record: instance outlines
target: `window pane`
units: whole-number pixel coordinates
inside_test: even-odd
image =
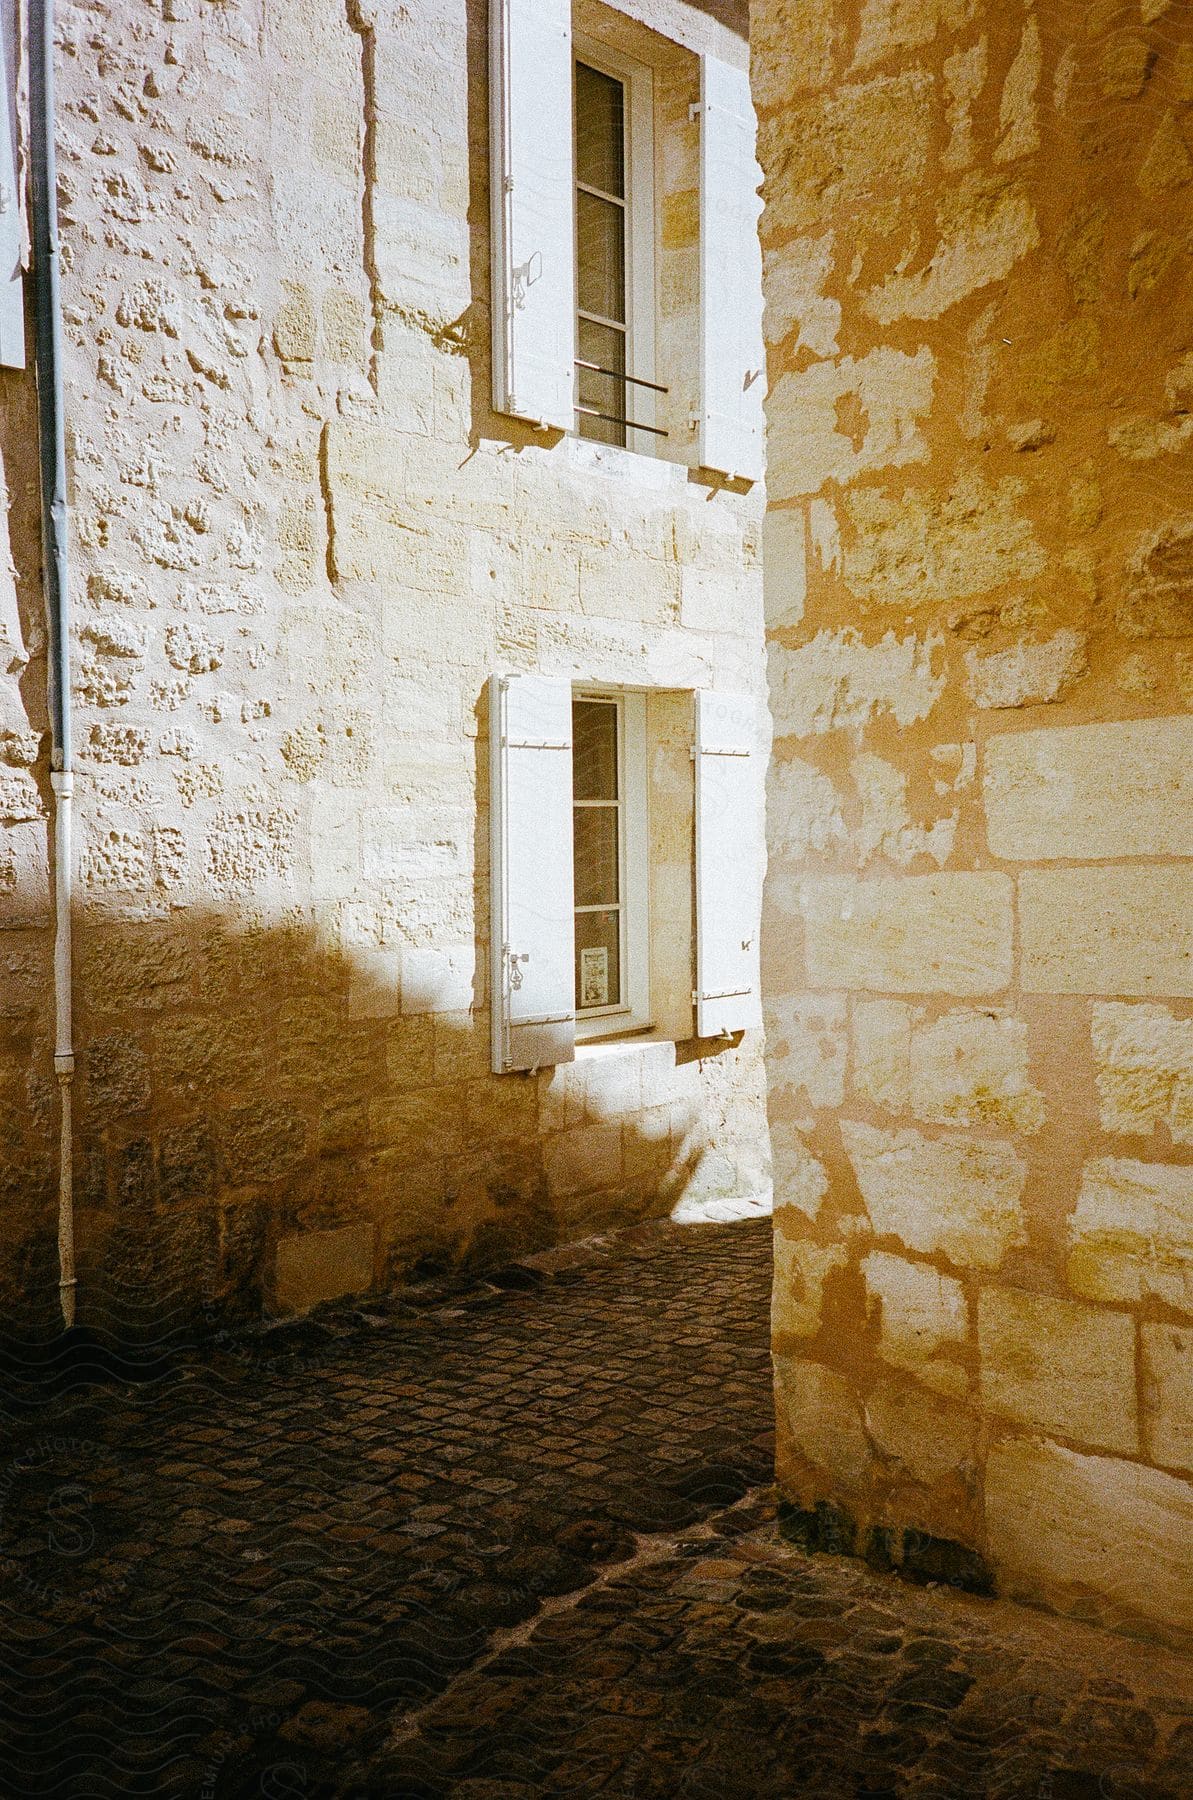
[[[618,861],[619,823],[617,806],[598,805],[574,808],[574,850],[575,904],[579,907],[597,905],[615,905],[619,899]]]
[[[617,707],[611,702],[578,700],[573,703],[574,795],[577,800],[616,800],[618,796],[617,745]]]
[[[575,102],[577,179],[618,197],[624,197],[624,88],[621,82],[577,61],[575,72]]]
[[[579,1012],[597,1007],[621,1005],[619,914],[611,910],[576,915],[576,1005]]]
[[[579,435],[599,442],[624,446],[627,440],[624,424],[609,423],[608,418],[619,420],[626,418],[625,337],[621,331],[580,318],[578,322],[578,356],[581,360],[615,372],[612,376],[599,374],[590,369],[577,369],[578,404],[608,417],[603,420],[584,413],[578,415]]]
[[[626,314],[625,275],[625,211],[620,205],[580,190],[577,194],[577,305],[580,311],[594,314],[624,324]]]

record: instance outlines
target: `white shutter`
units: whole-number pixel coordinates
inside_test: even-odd
[[[702,691],[696,692],[696,1031],[703,1038],[756,1027],[761,1023],[759,944],[762,862],[762,789],[755,701],[748,695]]]
[[[573,839],[572,818],[572,696],[569,682],[528,675],[490,679],[493,1068],[497,1072],[542,1067],[574,1059],[575,1023]]]
[[[757,192],[761,174],[755,159],[755,121],[747,72],[709,56],[701,57],[700,160],[700,372],[699,455],[701,465],[731,477],[759,480],[763,473],[765,361],[762,339],[762,277],[757,223],[761,205]]]
[[[24,9],[3,6],[3,32],[0,38],[0,172],[0,366],[24,368],[26,364],[22,263],[24,251],[21,196],[19,184],[17,138],[18,104],[16,31]]]
[[[573,427],[574,273],[571,0],[490,0],[490,73],[492,233],[493,402],[495,409],[542,426],[568,431]]]

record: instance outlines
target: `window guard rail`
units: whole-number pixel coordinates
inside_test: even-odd
[[[610,377],[614,380],[662,394],[669,394],[669,387],[578,358],[574,360],[574,367]],[[664,428],[637,422],[626,416],[609,414],[592,407],[577,404],[574,409],[579,414],[619,425],[627,429],[641,431],[665,438],[670,433]]]

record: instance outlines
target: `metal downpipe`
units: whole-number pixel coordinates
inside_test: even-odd
[[[55,1069],[60,1099],[58,1240],[60,1305],[65,1329],[73,1327],[76,1313],[73,1177],[72,1088],[75,1067],[72,1010],[73,973],[71,935],[72,885],[71,818],[73,783],[70,701],[70,605],[68,555],[68,524],[56,172],[53,0],[29,0],[29,43],[32,260],[35,300],[35,355],[38,410],[44,586],[48,631],[48,703],[51,731],[51,783],[54,795],[55,997]]]

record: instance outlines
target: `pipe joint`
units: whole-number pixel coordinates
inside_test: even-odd
[[[50,772],[50,780],[53,793],[60,799],[69,799],[73,797],[73,771],[52,768]]]
[[[75,1055],[70,1052],[60,1052],[55,1054],[54,1059],[55,1073],[60,1083],[64,1085],[71,1081],[75,1073]]]

